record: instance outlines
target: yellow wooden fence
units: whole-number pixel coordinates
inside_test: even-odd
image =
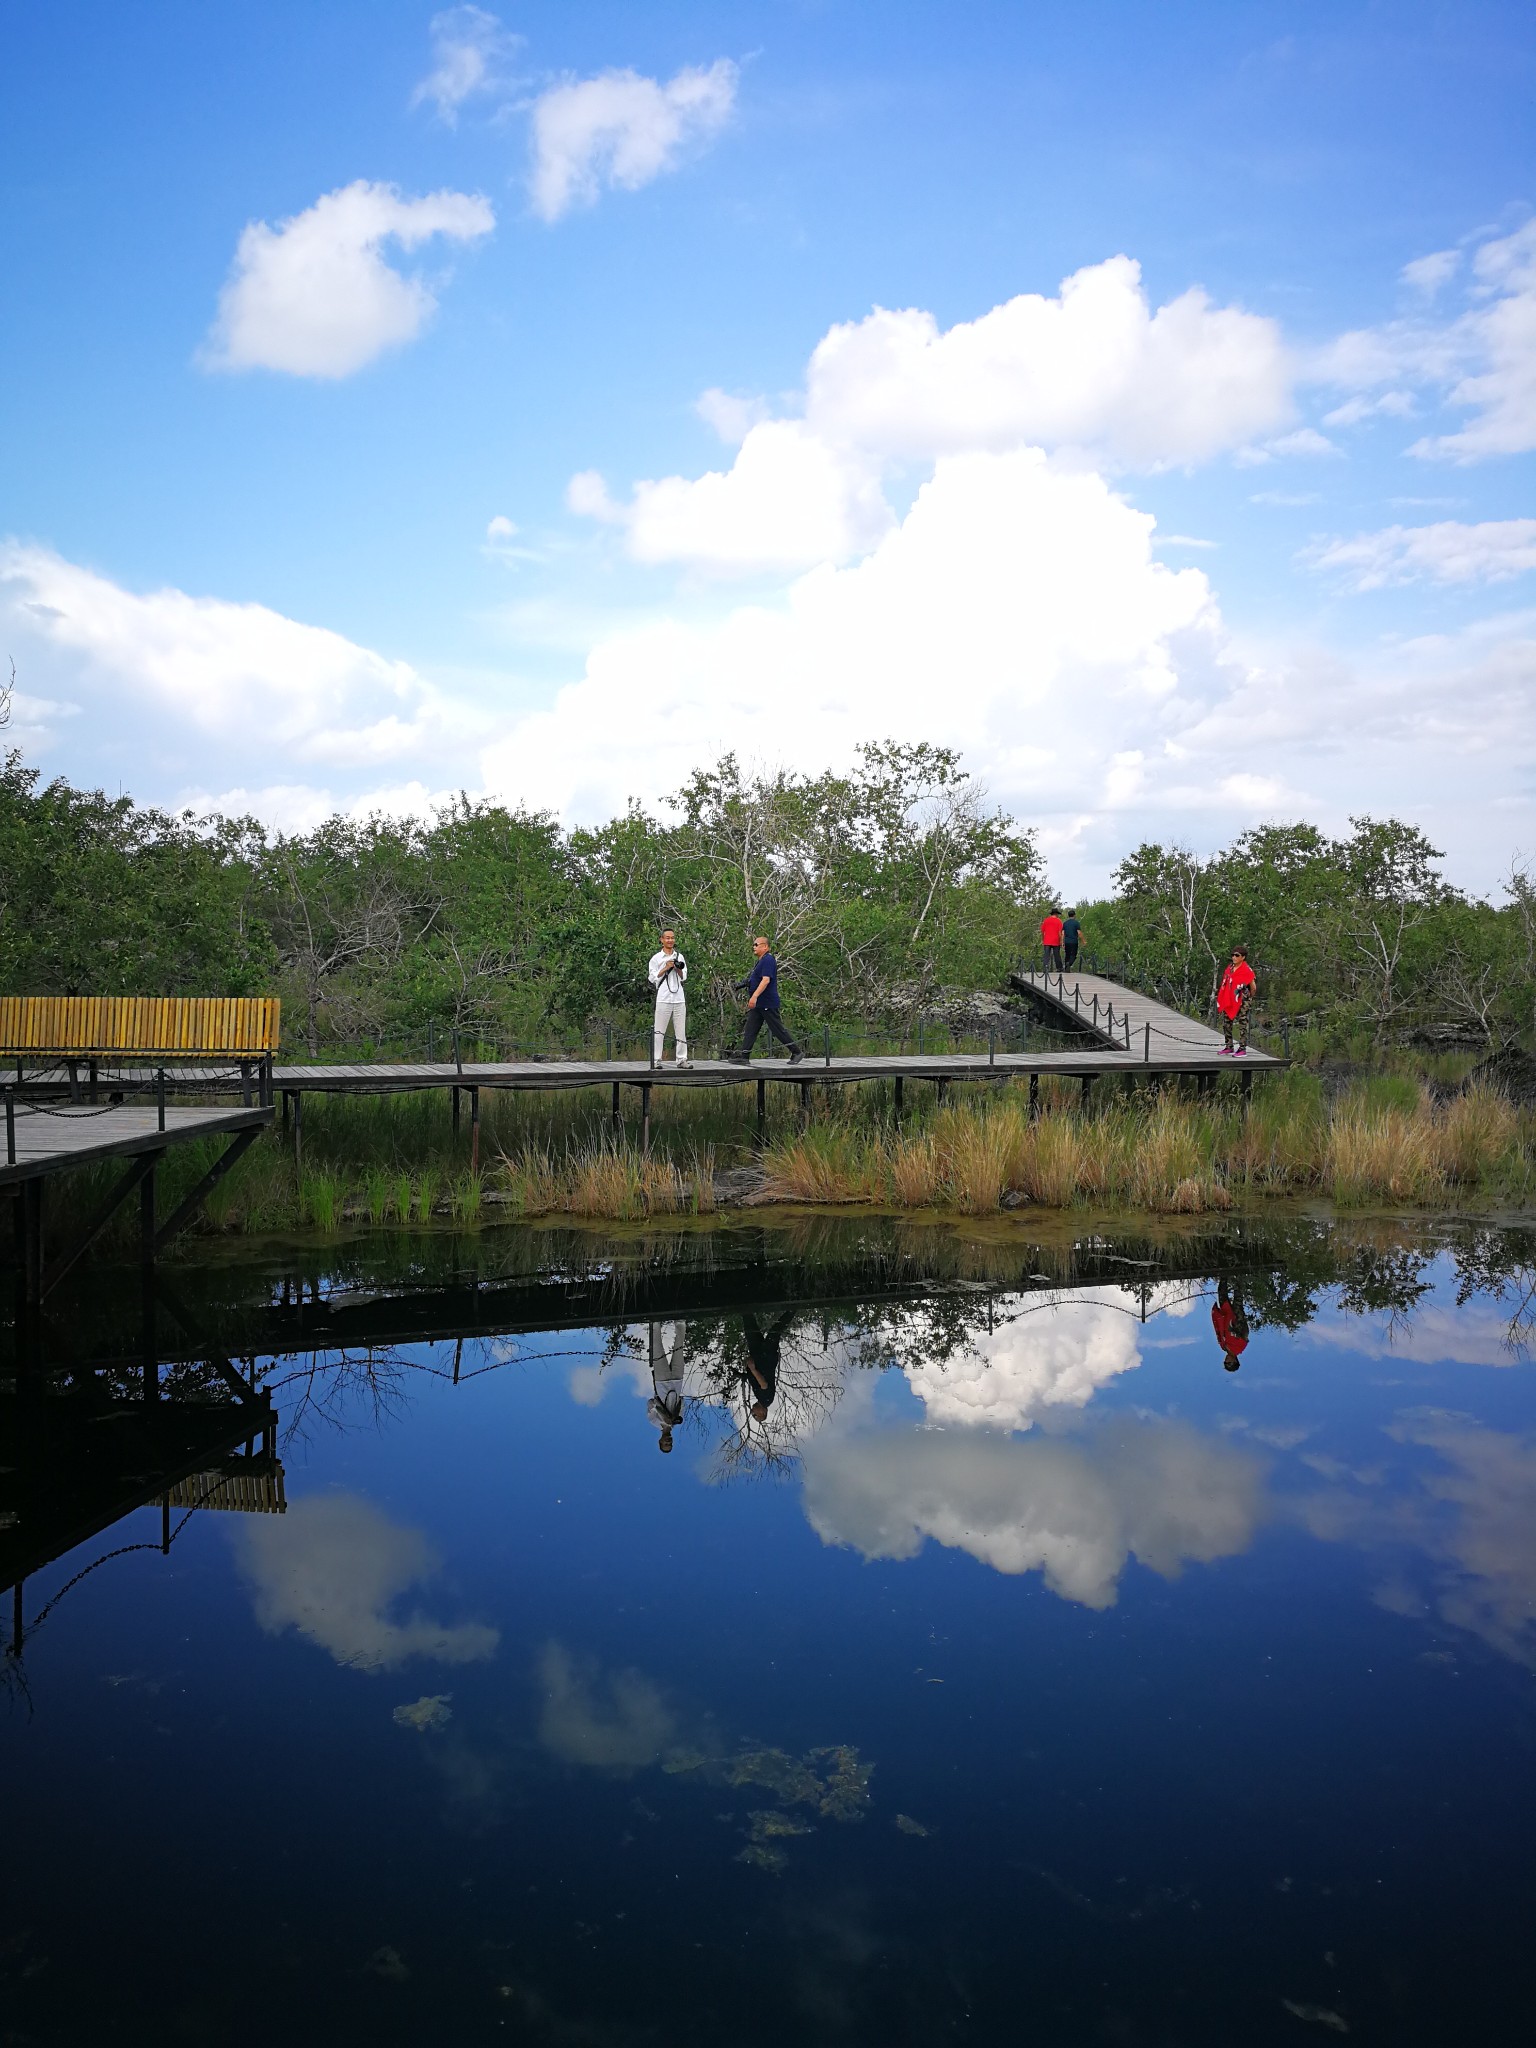
[[[0,997],[0,1056],[113,1056],[122,1054],[259,1056],[279,1048],[280,1006],[279,998]]]

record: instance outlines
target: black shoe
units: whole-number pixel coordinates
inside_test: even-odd
[[[729,1063],[740,1064],[745,1064],[749,1062],[749,1054],[745,1051],[736,1049],[726,1051],[723,1055],[724,1060]]]
[[[791,1051],[789,1057],[789,1064],[794,1065],[801,1063],[804,1057],[804,1052],[800,1047],[796,1046]]]

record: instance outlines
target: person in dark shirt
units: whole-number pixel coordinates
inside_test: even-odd
[[[744,1378],[750,1399],[750,1413],[757,1422],[766,1422],[768,1410],[776,1396],[782,1337],[791,1320],[793,1311],[786,1311],[764,1332],[750,1311],[743,1314],[743,1330],[748,1349],[749,1361]]]
[[[1068,970],[1075,968],[1077,960],[1082,931],[1082,927],[1075,910],[1069,910],[1062,924],[1062,946],[1064,967]]]
[[[778,965],[765,936],[758,936],[754,942],[754,963],[746,976],[734,986],[749,993],[741,1048],[727,1053],[726,1058],[736,1062],[747,1062],[759,1031],[766,1026],[772,1036],[789,1049],[790,1064],[798,1064],[803,1057],[802,1049],[786,1030],[782,1022],[778,983]]]
[[[1232,1373],[1239,1369],[1242,1352],[1246,1349],[1249,1337],[1249,1327],[1239,1288],[1230,1291],[1226,1277],[1218,1279],[1218,1299],[1212,1310],[1212,1324],[1223,1354],[1224,1369]]]

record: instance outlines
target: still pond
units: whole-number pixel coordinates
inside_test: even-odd
[[[1536,2005],[1536,1379],[1529,1359],[1536,1235],[1512,1229],[1278,1226],[1055,1236],[807,1218],[609,1236],[525,1227],[190,1255],[153,1284],[98,1268],[36,1324],[8,1320],[0,1369],[0,1554],[5,1558],[5,1912],[0,1934],[0,2043],[208,2043],[929,2044],[1501,2043],[1527,2037]]]

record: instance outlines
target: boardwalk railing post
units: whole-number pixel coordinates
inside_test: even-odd
[[[427,1058],[428,1064],[435,1064],[435,1020],[429,1018],[427,1029]]]
[[[829,1069],[831,1062],[831,1034],[829,1025],[824,1025],[824,1066]]]
[[[7,1087],[5,1094],[7,1161],[8,1165],[14,1165],[16,1160],[15,1109],[13,1092]]]
[[[1144,1063],[1150,1063],[1150,1020],[1144,1025]]]
[[[469,1091],[471,1100],[471,1143],[470,1166],[471,1174],[478,1174],[480,1127],[480,1089],[472,1086]]]
[[[1289,1021],[1288,1017],[1282,1019],[1282,1043],[1284,1056],[1289,1060],[1290,1054]]]
[[[453,1035],[453,1049],[455,1068],[458,1073],[462,1073],[463,1067],[461,1044],[461,1035],[459,1029],[455,1028]]]
[[[162,1066],[157,1071],[157,1096],[158,1130],[163,1133],[166,1127],[166,1069]]]
[[[995,1021],[989,1025],[989,1038],[988,1061],[989,1067],[995,1066],[996,1052],[996,1030]]]

